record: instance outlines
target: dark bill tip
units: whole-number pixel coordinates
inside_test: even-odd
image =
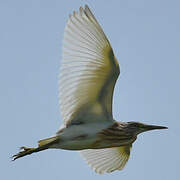
[[[149,130],[163,129],[168,129],[168,127],[162,126],[150,125],[146,125],[147,132]]]

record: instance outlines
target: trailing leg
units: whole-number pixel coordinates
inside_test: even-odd
[[[59,142],[59,137],[55,137],[57,136],[41,140],[38,142],[38,146],[39,147],[35,148],[22,147],[19,149],[24,151],[21,151],[18,153],[12,156],[12,159],[13,161],[19,158],[23,157],[27,155],[29,155],[36,152],[42,151],[48,149],[54,144],[58,142]]]

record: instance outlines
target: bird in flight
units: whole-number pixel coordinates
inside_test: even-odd
[[[81,6],[78,12],[74,11],[69,17],[65,29],[62,54],[62,59],[59,80],[59,88],[60,110],[63,121],[63,124],[58,131],[55,136],[38,141],[38,148],[21,147],[21,151],[17,154],[13,156],[13,160],[17,159],[30,154],[52,148],[58,149],[75,150],[79,150],[82,156],[95,172],[102,174],[103,173],[109,173],[114,171],[123,169],[129,158],[132,145],[136,139],[138,134],[146,131],[158,129],[167,129],[163,126],[149,125],[137,122],[118,122],[114,120],[112,112],[112,104],[114,87],[120,72],[119,65],[109,41],[106,36],[101,27],[87,5],[83,9]]]

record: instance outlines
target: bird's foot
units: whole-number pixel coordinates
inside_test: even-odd
[[[35,153],[36,148],[32,148],[24,147],[25,146],[21,147],[20,146],[20,150],[24,150],[22,151],[21,151],[18,153],[12,156],[12,161],[13,161],[21,157],[32,154],[34,151]]]

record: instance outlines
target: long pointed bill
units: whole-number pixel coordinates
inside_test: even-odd
[[[168,127],[163,126],[149,125],[145,125],[144,130],[146,131],[160,129],[168,129]]]

